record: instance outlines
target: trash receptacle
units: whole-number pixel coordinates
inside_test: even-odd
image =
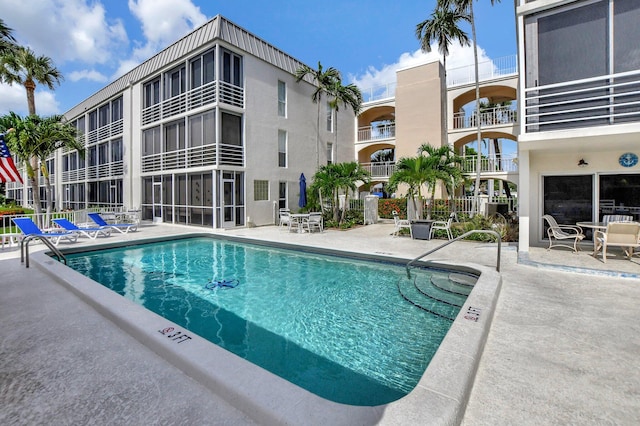
[[[431,220],[411,220],[411,229],[412,235],[414,239],[429,240],[430,238],[430,231],[433,221]]]

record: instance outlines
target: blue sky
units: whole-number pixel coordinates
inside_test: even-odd
[[[37,114],[46,115],[65,112],[127,71],[218,14],[222,15],[313,68],[320,60],[325,67],[333,66],[342,72],[344,81],[358,83],[362,88],[391,83],[397,69],[434,59],[437,51],[429,55],[422,54],[414,34],[416,24],[430,16],[436,1],[326,0],[320,3],[287,0],[54,0],[0,0],[0,16],[9,27],[20,44],[30,46],[37,54],[50,57],[64,76],[64,82],[53,91],[39,86],[36,91]],[[480,0],[474,4],[481,58],[493,59],[516,54],[514,2],[510,0],[504,0],[492,7],[490,0]],[[12,110],[22,115],[27,113],[25,88],[0,84],[0,116]],[[446,63],[452,67],[474,63],[472,49],[453,46]]]

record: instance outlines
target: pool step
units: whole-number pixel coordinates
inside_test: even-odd
[[[471,275],[459,273],[450,273],[448,276],[449,279],[455,283],[465,286],[474,286],[479,277]]]
[[[458,303],[463,303],[464,296],[449,294],[435,288],[427,281],[423,281],[417,285],[413,282],[417,277],[413,276],[410,280],[406,277],[399,278],[397,285],[399,293],[406,301],[419,308],[433,314],[453,321],[460,309]],[[444,303],[441,301],[447,297],[456,297],[461,298],[458,300],[449,300]],[[439,290],[442,294],[435,295]],[[431,289],[424,290],[429,287]],[[456,304],[450,303],[455,302]]]
[[[465,284],[461,284],[458,282],[451,280],[449,276],[437,275],[431,276],[431,284],[442,291],[458,295],[468,296],[471,291],[473,287]]]

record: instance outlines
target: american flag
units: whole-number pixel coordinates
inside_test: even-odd
[[[0,134],[0,182],[18,182],[23,183],[22,179],[14,163],[7,146],[4,140],[4,134]]]

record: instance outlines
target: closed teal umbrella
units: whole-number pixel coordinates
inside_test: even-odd
[[[299,193],[300,191],[298,207],[299,206],[301,208],[305,207],[307,203],[306,190],[306,179],[303,173],[300,175],[299,184]]]

